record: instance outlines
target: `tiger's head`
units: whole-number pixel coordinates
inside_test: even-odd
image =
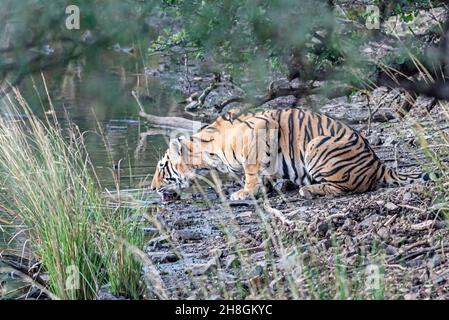
[[[164,200],[166,194],[171,194],[189,186],[193,178],[206,175],[210,168],[219,169],[222,164],[215,154],[223,143],[218,137],[226,137],[222,133],[224,120],[219,117],[215,122],[200,129],[200,131],[187,138],[183,136],[176,138],[170,140],[169,147],[161,160],[157,164],[150,188],[154,191],[158,192]]]
[[[150,188],[162,195],[166,193],[174,192],[190,186],[190,180],[195,176],[195,170],[193,165],[186,161],[187,157],[188,147],[181,141],[185,138],[181,137],[181,138],[172,139],[169,144],[169,147],[161,160],[157,164]]]
[[[165,199],[179,190],[190,186],[192,179],[199,175],[205,175],[207,172],[207,166],[203,161],[202,152],[208,148],[203,148],[203,144],[201,143],[201,139],[197,140],[192,137],[189,140],[182,136],[171,140],[168,148],[163,157],[157,164],[150,188],[158,193]]]

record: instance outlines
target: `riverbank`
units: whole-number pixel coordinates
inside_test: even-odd
[[[369,193],[311,200],[300,200],[297,189],[270,193],[267,200],[257,203],[233,204],[225,200],[212,188],[184,193],[181,201],[161,206],[152,213],[159,228],[150,230],[155,234],[147,246],[147,253],[161,276],[168,296],[173,299],[186,298],[213,299],[389,299],[448,299],[449,294],[447,290],[449,261],[446,189],[444,180],[421,185],[382,189]],[[377,107],[375,116],[371,115],[365,98],[359,93],[349,98],[344,97],[327,100],[320,110],[335,117],[343,119],[365,135],[380,158],[388,165],[404,172],[434,170],[435,166],[428,153],[443,161],[447,146],[444,142],[449,133],[447,117],[448,105],[421,97],[405,118],[396,111],[405,93],[380,88],[371,94]],[[223,181],[220,189],[225,197],[239,188],[235,183]]]

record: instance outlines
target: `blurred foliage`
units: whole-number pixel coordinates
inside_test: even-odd
[[[9,81],[15,84],[22,80],[23,76],[33,72],[57,66],[67,65],[71,60],[81,57],[95,60],[103,50],[127,51],[123,46],[133,46],[147,38],[151,31],[149,25],[145,23],[145,19],[153,14],[154,3],[150,1],[128,0],[115,1],[63,0],[48,1],[42,0],[25,0],[21,1],[7,0],[2,0],[0,16],[0,74],[0,80],[9,74]],[[77,5],[80,10],[80,30],[69,30],[66,26],[66,19],[70,16],[65,12],[68,5]]]
[[[301,80],[339,80],[357,88],[365,87],[376,81],[378,74],[378,66],[360,53],[360,47],[372,41],[394,40],[400,48],[384,57],[382,62],[396,67],[414,63],[410,59],[410,53],[426,64],[432,63],[425,54],[422,41],[413,36],[398,41],[380,30],[369,30],[364,26],[367,18],[366,5],[373,4],[379,6],[381,22],[385,21],[392,16],[397,16],[402,22],[411,22],[417,15],[420,9],[427,9],[444,4],[444,1],[430,1],[426,0],[412,1],[405,0],[385,1],[354,1],[270,0],[246,1],[231,0],[225,1],[203,0],[164,0],[165,8],[175,9],[176,15],[182,18],[182,30],[175,33],[168,32],[156,40],[150,49],[159,49],[181,44],[199,48],[195,56],[203,56],[214,63],[220,65],[219,71],[224,69],[232,75],[238,84],[241,77],[255,82],[273,71],[279,71],[291,79],[299,76]]]
[[[81,57],[95,60],[103,50],[113,50],[130,54],[144,63],[148,54],[176,47],[196,48],[188,53],[204,59],[204,65],[210,64],[210,72],[228,71],[238,83],[241,79],[251,79],[256,83],[274,71],[282,72],[291,79],[298,76],[303,80],[328,80],[337,79],[356,87],[364,86],[376,76],[376,67],[360,54],[360,46],[370,41],[376,41],[385,36],[381,31],[362,28],[366,17],[366,3],[379,5],[382,21],[393,15],[398,15],[403,22],[413,21],[419,9],[440,5],[445,2],[424,0],[366,1],[265,0],[248,1],[230,0],[134,0],[98,1],[80,0],[76,1],[60,0],[53,1],[35,0],[2,0],[2,10],[0,14],[0,26],[4,33],[0,35],[0,81],[8,75],[11,83],[16,84],[27,74],[57,65],[67,65],[71,60]],[[65,8],[72,3],[80,7],[81,30],[68,30],[65,26]],[[405,64],[409,54],[406,49],[404,55],[390,58],[397,64]],[[402,44],[414,44],[414,40],[403,39]]]

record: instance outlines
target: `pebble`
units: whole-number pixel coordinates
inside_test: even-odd
[[[377,233],[381,238],[385,240],[389,239],[390,235],[389,229],[385,227],[381,227],[377,232]]]
[[[384,207],[389,211],[396,211],[400,208],[398,206],[391,202],[387,202]]]

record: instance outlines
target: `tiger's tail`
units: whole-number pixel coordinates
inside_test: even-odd
[[[385,170],[383,175],[380,179],[378,185],[380,187],[393,187],[402,186],[414,183],[422,183],[433,180],[432,179],[428,172],[414,173],[400,173],[393,169],[389,168],[385,165]],[[434,174],[438,179],[441,174],[435,173]]]

